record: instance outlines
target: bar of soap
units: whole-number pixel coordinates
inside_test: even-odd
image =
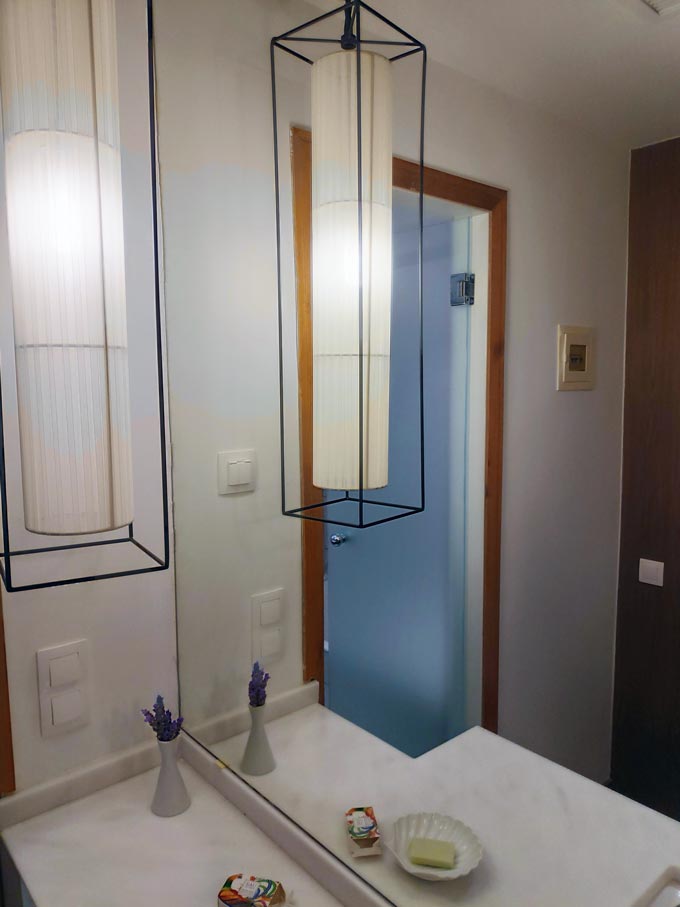
[[[454,867],[456,854],[453,842],[428,838],[414,838],[409,842],[408,854],[412,863],[435,868],[450,869]]]

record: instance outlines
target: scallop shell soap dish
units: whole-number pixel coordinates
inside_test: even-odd
[[[419,813],[404,816],[398,819],[394,825],[391,839],[386,841],[386,845],[396,858],[404,870],[419,878],[430,881],[443,881],[455,879],[466,875],[478,866],[483,854],[482,846],[473,831],[462,822],[451,817],[435,813]],[[410,841],[415,838],[428,838],[453,842],[456,855],[454,868],[447,870],[418,865],[411,862],[408,854]]]

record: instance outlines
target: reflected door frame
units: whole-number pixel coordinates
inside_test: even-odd
[[[482,682],[482,726],[494,732],[498,730],[501,530],[504,394],[504,358],[507,246],[507,191],[426,166],[424,173],[424,191],[426,195],[477,208],[490,214],[486,405]],[[301,486],[301,505],[321,503],[322,493],[312,482],[313,359],[312,354],[311,268],[311,132],[294,127],[291,131],[291,149],[297,309]],[[303,670],[304,682],[319,681],[319,702],[324,703],[324,523],[302,520],[301,524],[302,544]],[[418,164],[396,157],[393,161],[393,186],[418,193],[420,186],[420,169]]]

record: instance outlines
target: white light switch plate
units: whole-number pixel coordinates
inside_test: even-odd
[[[283,587],[251,596],[251,647],[252,661],[259,661],[265,666],[280,658],[283,653],[284,644],[283,621],[284,615],[285,593]]]
[[[42,737],[47,737],[69,732],[85,725],[89,722],[89,644],[87,640],[82,639],[73,642],[39,650],[37,654],[38,688]]]
[[[253,448],[246,450],[238,450],[222,451],[218,453],[218,494],[223,495],[234,494],[255,491],[257,479],[257,467],[256,452]]]
[[[664,563],[645,559],[640,559],[639,564],[639,582],[656,586],[663,587],[664,583]]]
[[[595,386],[595,341],[594,330],[590,327],[566,325],[558,325],[557,338],[557,391],[580,391],[593,390]]]

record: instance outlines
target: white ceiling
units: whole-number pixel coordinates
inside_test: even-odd
[[[431,57],[504,92],[552,111],[558,116],[636,147],[680,134],[680,14],[660,17],[640,0],[373,0],[369,3],[426,44]],[[329,9],[334,5],[327,0],[316,0],[316,5]]]

